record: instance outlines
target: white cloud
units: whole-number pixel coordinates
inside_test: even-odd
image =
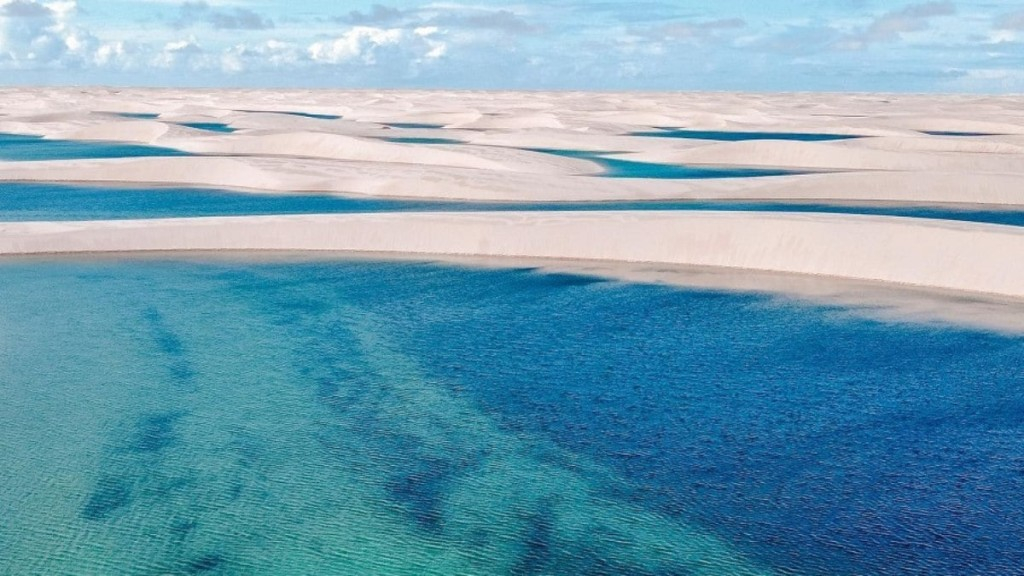
[[[333,40],[324,42],[318,42],[311,45],[308,50],[309,55],[314,61],[333,64],[346,63],[355,60],[360,60],[366,64],[372,64],[376,62],[376,52],[380,47],[397,45],[403,40],[404,30],[396,28],[387,29],[365,26],[356,26],[341,36]]]
[[[411,30],[400,28],[381,28],[369,26],[355,26],[340,36],[332,40],[313,43],[308,48],[307,53],[312,61],[327,64],[361,63],[365,65],[376,65],[382,52],[406,59],[411,63],[440,58],[447,52],[447,44],[439,36],[440,31],[435,27],[421,27]]]
[[[166,43],[161,51],[151,59],[151,64],[156,67],[168,69],[173,68],[181,68],[195,70],[204,70],[211,67],[211,61],[210,56],[194,38],[190,38]]]
[[[102,41],[87,30],[74,23],[79,8],[75,1],[40,2],[36,0],[0,0],[0,68],[27,69],[49,68],[53,69],[101,67],[119,69],[131,68],[135,63],[135,56],[140,47],[121,41]]]
[[[225,72],[240,73],[249,70],[271,68],[294,68],[308,62],[309,58],[305,50],[299,46],[293,43],[271,39],[254,45],[238,44],[224,51],[221,57],[221,67]]]
[[[0,61],[8,66],[25,67],[56,64],[85,50],[94,41],[89,34],[70,28],[68,21],[75,9],[75,2],[40,3],[35,0],[0,0]]]

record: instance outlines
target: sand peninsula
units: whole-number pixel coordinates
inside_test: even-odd
[[[857,205],[976,206],[991,210],[1024,210],[1024,109],[1019,98],[853,94],[715,94],[179,90],[38,88],[0,90],[0,132],[74,141],[112,141],[165,147],[188,154],[173,157],[0,161],[0,181],[175,185],[224,188],[246,193],[323,193],[377,197],[509,202],[695,200],[840,203]],[[1024,227],[880,216],[771,212],[507,212],[235,217],[120,221],[0,223],[0,254],[210,250],[324,250],[448,256],[520,257],[706,266],[867,280],[1017,298],[1024,297]],[[686,165],[713,169],[768,168],[793,173],[773,176],[678,179],[604,176],[610,161],[634,165]]]

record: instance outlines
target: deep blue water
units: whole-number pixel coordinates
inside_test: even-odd
[[[127,262],[9,261],[0,264],[0,393],[0,438],[6,464],[0,474],[0,535],[3,573],[434,574],[810,574],[815,575],[1022,574],[1024,550],[1024,339],[961,329],[879,323],[840,310],[760,296],[629,284],[530,270],[472,270],[421,264],[318,262],[279,264],[138,261]]]
[[[201,130],[223,133],[232,133],[238,130],[227,124],[215,122],[192,122],[190,123],[183,123],[180,125]]]
[[[178,150],[153,146],[97,141],[79,141],[46,139],[35,136],[0,133],[0,160],[11,161],[29,161],[83,159],[159,156],[184,156],[190,154]]]
[[[795,175],[808,173],[804,171],[770,168],[752,168],[721,166],[706,166],[663,164],[632,161],[606,157],[612,152],[600,152],[576,150],[532,148],[526,150],[573,158],[585,159],[599,164],[604,170],[600,177],[617,178],[684,179],[708,179],[761,177]]]
[[[656,131],[647,131],[631,133],[635,136],[658,137],[722,141],[781,140],[812,142],[841,140],[858,138],[862,136],[843,134],[812,133],[767,132],[739,131],[711,131],[665,128],[660,128]]]
[[[302,194],[283,195],[246,193],[186,188],[110,188],[91,186],[24,183],[0,183],[0,221],[87,220],[182,217],[377,212],[442,211],[485,211],[508,210],[516,211],[645,210],[705,210],[865,214],[979,222],[1024,226],[1024,211],[1009,211],[922,207],[835,205],[816,203],[722,202],[690,201],[650,201],[571,203],[498,203],[444,202],[420,200],[396,200]]]

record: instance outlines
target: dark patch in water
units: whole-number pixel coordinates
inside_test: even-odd
[[[195,373],[188,359],[183,342],[167,325],[161,312],[153,307],[145,309],[143,316],[150,328],[153,340],[161,352],[170,358],[168,369],[175,381],[179,383],[190,383],[195,378]]]
[[[450,461],[428,458],[414,463],[415,468],[410,472],[392,479],[387,485],[389,496],[404,505],[412,517],[422,528],[432,531],[440,531],[442,527],[442,507],[446,490],[452,478],[454,467]]]
[[[132,501],[132,486],[124,479],[113,477],[103,477],[99,482],[87,501],[81,513],[83,518],[96,521],[107,519],[119,510],[127,506]]]
[[[550,574],[554,573],[552,565],[556,545],[552,542],[554,520],[548,510],[539,510],[529,517],[527,531],[524,538],[525,550],[519,562],[512,570],[513,574],[533,575]]]
[[[175,356],[181,356],[184,352],[184,347],[180,339],[172,332],[167,328],[162,313],[155,308],[151,307],[144,312],[144,317],[154,332],[154,339],[161,351],[165,354]]]
[[[185,569],[188,574],[201,574],[210,572],[219,569],[225,562],[224,557],[218,554],[213,554],[194,559],[186,564]]]
[[[198,527],[198,523],[192,519],[185,519],[183,520],[178,520],[172,523],[169,530],[174,540],[179,543],[188,539],[195,531]]]
[[[184,415],[180,412],[160,414],[145,417],[138,423],[135,437],[128,447],[131,451],[141,453],[154,453],[159,452],[173,445],[178,441],[175,429],[176,422]]]

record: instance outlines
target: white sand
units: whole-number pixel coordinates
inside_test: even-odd
[[[0,131],[59,138],[124,141],[170,147],[202,155],[186,157],[0,163],[0,180],[87,182],[223,187],[254,192],[320,192],[395,197],[543,202],[666,199],[813,201],[1024,207],[1024,109],[1016,97],[990,97],[805,94],[708,94],[182,90],[0,89]],[[141,250],[332,250],[664,263],[833,276],[1015,297],[1024,297],[1024,243],[1021,230],[996,226],[818,214],[688,213],[381,215],[215,219],[185,221],[0,224],[0,254]],[[596,177],[602,168],[594,162],[533,152],[528,147],[604,151],[637,161],[808,169],[826,173],[764,178],[709,180],[616,179]],[[715,130],[856,134],[867,138],[827,142],[677,140],[633,135],[662,127]],[[229,134],[190,129],[177,122],[219,120],[239,130]],[[392,144],[385,137],[456,138],[463,145]],[[924,130],[992,133],[970,138],[926,135]],[[388,123],[441,124],[444,130],[388,128]],[[287,111],[341,115],[342,119],[324,120],[277,113]],[[124,118],[123,112],[161,114],[155,121]]]
[[[144,159],[135,170],[117,161],[60,164],[0,163],[0,179],[86,181],[212,185],[272,191],[297,190],[396,196],[493,200],[622,200],[654,198],[820,199],[922,203],[944,202],[1024,205],[1024,111],[1016,98],[813,94],[654,94],[576,93],[187,90],[7,89],[0,91],[0,132],[30,133],[55,138],[106,139],[160,145],[203,154],[236,155],[249,167],[233,179],[203,158]],[[623,158],[645,161],[843,171],[834,182],[818,175],[778,179],[738,179],[720,182],[586,179],[601,169],[591,162],[521,151],[517,148],[560,148],[623,153]],[[832,142],[720,142],[631,136],[660,126],[718,130],[816,132],[866,135],[870,138]],[[396,136],[445,137],[468,142],[451,146],[393,144],[379,138]],[[226,134],[181,128],[174,122],[212,119],[228,123],[240,131]],[[984,132],[998,135],[966,138],[924,135],[921,130]],[[402,130],[383,126],[393,122],[441,124],[444,130]],[[343,115],[341,120],[323,120],[280,114],[276,110]],[[160,112],[159,120],[126,119],[112,112]],[[270,176],[257,180],[243,173],[250,169]],[[934,182],[942,183],[934,196],[930,191]]]
[[[283,216],[57,223],[0,223],[0,255],[83,252],[211,250],[321,250],[418,254],[558,258],[693,265],[833,276],[1024,298],[1024,266],[1019,265],[1024,249],[1024,229],[1001,226],[865,216],[813,214],[804,215],[721,212],[668,213],[609,212],[600,213],[533,213],[367,214],[327,216]]]

